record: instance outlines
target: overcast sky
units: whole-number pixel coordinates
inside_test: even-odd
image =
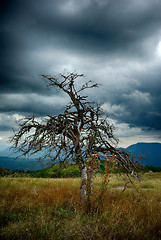
[[[16,126],[15,121],[24,116],[31,116],[34,112],[38,118],[49,114],[56,114],[69,100],[63,95],[54,91],[49,91],[39,74],[52,74],[63,72],[70,72],[75,70],[79,73],[84,73],[87,80],[93,80],[101,84],[100,88],[89,92],[89,98],[100,102],[116,127],[116,135],[120,140],[119,146],[128,146],[137,142],[161,142],[161,0],[155,0],[52,0],[1,0],[0,13],[0,124],[0,149],[5,148],[7,137],[12,134],[12,128]]]

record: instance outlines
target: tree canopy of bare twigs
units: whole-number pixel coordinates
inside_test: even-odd
[[[77,80],[85,75],[74,72],[67,74],[60,74],[57,76],[52,77],[47,75],[42,75],[42,77],[46,82],[48,87],[52,87],[68,95],[71,101],[65,106],[64,111],[60,114],[53,116],[48,115],[46,118],[42,118],[40,122],[33,116],[30,118],[25,118],[19,122],[19,128],[12,138],[13,146],[18,151],[24,156],[33,154],[39,151],[45,150],[44,160],[50,158],[53,163],[57,162],[64,163],[74,163],[78,164],[81,174],[81,186],[82,194],[85,194],[86,168],[85,160],[90,153],[94,154],[110,152],[110,153],[115,155],[118,163],[125,169],[126,173],[131,173],[135,167],[135,165],[130,156],[124,150],[119,150],[115,147],[118,140],[114,137],[114,127],[109,123],[102,110],[100,105],[93,102],[88,101],[88,97],[83,95],[83,91],[87,89],[97,88],[99,84],[89,81],[84,84],[78,89],[76,87],[76,80]]]

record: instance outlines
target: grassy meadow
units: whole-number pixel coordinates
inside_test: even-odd
[[[32,240],[40,239],[44,240],[57,239],[63,240],[64,239],[88,239],[93,240],[98,239],[139,240],[149,239],[152,240],[157,240],[161,239],[161,173],[144,173],[142,181],[135,181],[136,190],[130,183],[126,184],[126,189],[124,189],[125,181],[116,174],[112,174],[108,186],[107,190],[104,194],[103,202],[100,201],[99,190],[101,182],[101,176],[97,175],[94,181],[93,195],[91,198],[91,209],[90,213],[86,211],[86,206],[80,205],[79,190],[80,178],[64,178],[60,179],[48,178],[0,178],[0,239],[27,239]]]

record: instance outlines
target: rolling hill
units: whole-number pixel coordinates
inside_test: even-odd
[[[13,152],[10,148],[11,147],[9,147],[1,151],[0,152],[0,167],[9,169],[10,170],[18,170],[22,169],[27,171],[28,170],[32,170],[34,171],[42,169],[49,166],[50,165],[44,164],[40,164],[42,163],[37,162],[37,158],[41,157],[44,154],[40,152],[39,152],[33,155],[32,154],[32,158],[27,158],[25,159],[21,158],[17,158],[18,156],[18,154],[14,153]]]
[[[143,160],[142,158],[141,162],[144,165],[149,165],[147,166],[153,165],[151,166],[161,167],[161,143],[143,143],[141,142],[136,144],[128,146],[126,149],[135,155],[138,156],[141,154],[143,156]]]
[[[34,171],[39,170],[43,168],[40,163],[36,163],[34,159],[21,159],[11,158],[13,157],[0,156],[0,167],[5,168],[11,170],[21,170],[19,169],[27,171],[28,170],[32,170]]]

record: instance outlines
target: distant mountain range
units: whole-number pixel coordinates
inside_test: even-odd
[[[27,171],[28,170],[32,170],[34,171],[39,170],[45,167],[43,166],[41,166],[41,164],[37,162],[33,159],[19,159],[8,157],[0,156],[0,167],[9,169],[10,170],[21,170],[19,169]]]
[[[10,170],[21,170],[19,169],[26,170],[32,170],[34,171],[42,169],[49,166],[50,165],[43,163],[45,164],[39,163],[41,162],[36,161],[39,157],[43,156],[43,152],[38,152],[35,154],[31,156],[33,157],[22,159],[24,158],[18,158],[19,154],[18,153],[14,153],[10,148],[11,147],[9,147],[1,151],[0,152],[0,167],[9,169]]]
[[[19,158],[15,159],[18,155],[14,153],[9,149],[11,148],[7,148],[2,151],[0,151],[0,167],[5,168],[12,170],[18,170],[22,169],[27,170],[38,170],[47,167],[47,165],[42,165],[39,163],[35,163],[37,158],[41,157],[44,153],[39,152],[33,155],[32,158],[23,159]],[[138,144],[131,145],[125,149],[137,156],[141,154],[144,158],[140,162],[144,165],[151,165],[157,167],[161,167],[161,143],[136,143]]]
[[[10,157],[15,158],[19,156],[19,154],[18,153],[14,153],[14,151],[10,148],[12,147],[8,147],[4,149],[5,150],[0,151],[0,156]],[[44,153],[42,152],[38,152],[32,155],[32,160],[34,158],[38,158],[42,156],[43,156]]]
[[[161,143],[143,143],[141,142],[133,145],[131,145],[126,149],[138,157],[140,154],[143,156],[143,160],[142,158],[141,163],[144,165],[149,165],[147,166],[153,165],[151,166],[161,167]]]

